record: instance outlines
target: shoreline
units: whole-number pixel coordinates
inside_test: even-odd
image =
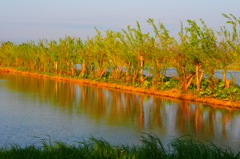
[[[0,67],[0,72],[14,73],[33,76],[52,79],[57,80],[67,81],[75,83],[84,84],[100,87],[110,89],[112,89],[134,93],[141,93],[151,95],[155,95],[160,97],[164,97],[174,99],[187,100],[185,101],[200,103],[204,104],[208,104],[212,106],[221,107],[240,108],[240,102],[235,102],[228,100],[222,100],[214,98],[206,97],[199,97],[195,95],[192,93],[187,93],[182,91],[178,89],[172,89],[165,91],[163,91],[155,89],[146,89],[138,87],[121,85],[117,83],[110,83],[94,81],[89,79],[79,79],[68,77],[62,77],[60,76],[43,74],[35,72],[22,71],[7,67]]]

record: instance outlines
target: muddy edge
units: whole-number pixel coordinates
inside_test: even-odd
[[[135,93],[140,93],[159,96],[174,100],[175,99],[180,99],[184,100],[189,101],[206,104],[217,107],[238,108],[240,109],[240,102],[233,102],[229,100],[222,100],[214,98],[206,97],[199,97],[195,95],[192,93],[186,93],[181,90],[175,89],[171,89],[166,91],[162,91],[154,89],[146,89],[132,86],[128,86],[122,85],[116,83],[112,83],[98,82],[93,80],[85,79],[79,79],[68,77],[55,76],[37,73],[36,72],[20,71],[13,68],[4,67],[0,67],[0,72],[10,73],[14,73],[26,75],[35,76],[44,78],[48,78],[56,80],[61,80],[66,81],[83,84],[91,85],[104,88],[120,90]]]

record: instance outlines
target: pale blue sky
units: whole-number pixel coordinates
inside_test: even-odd
[[[142,27],[145,32],[152,32],[152,30],[146,21],[149,18],[154,18],[156,22],[161,21],[173,36],[177,35],[180,28],[180,21],[184,22],[188,19],[195,20],[203,19],[209,27],[217,30],[221,25],[225,25],[226,20],[222,17],[221,13],[229,14],[231,13],[238,17],[240,16],[240,0],[200,0],[196,1],[190,0],[123,0],[116,1],[112,0],[32,0],[0,0],[0,41],[4,40],[5,41],[9,40],[17,43],[24,42],[28,40],[37,40],[43,38],[50,40],[55,39],[55,40],[66,35],[74,37],[80,37],[85,40],[88,34],[90,37],[96,34],[94,28],[95,27],[102,31],[110,29],[111,30],[119,31],[126,28],[128,25],[135,26],[135,22],[139,21]]]

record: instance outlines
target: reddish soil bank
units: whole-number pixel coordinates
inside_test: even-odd
[[[206,97],[199,97],[191,93],[186,93],[182,91],[177,89],[173,89],[165,91],[162,91],[154,89],[147,89],[131,86],[120,85],[116,83],[111,83],[97,82],[92,80],[84,79],[79,79],[67,77],[54,76],[31,72],[25,71],[21,71],[11,68],[4,67],[0,67],[0,71],[3,72],[17,73],[20,74],[35,76],[39,77],[48,78],[59,80],[61,80],[78,83],[91,85],[112,89],[117,89],[130,92],[141,93],[147,94],[154,95],[176,99],[181,99],[195,102],[208,104],[214,106],[219,106],[235,108],[240,108],[240,102],[235,102],[228,100],[222,100],[214,98]]]

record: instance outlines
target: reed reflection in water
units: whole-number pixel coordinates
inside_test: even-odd
[[[21,100],[26,102],[31,103],[33,108],[35,103],[44,108],[35,114],[44,114],[44,111],[51,111],[51,116],[56,116],[58,121],[65,124],[55,124],[61,136],[56,132],[52,134],[50,133],[54,131],[48,131],[50,135],[57,139],[68,139],[76,140],[80,138],[89,136],[91,134],[97,137],[102,137],[111,142],[116,142],[132,144],[137,144],[140,139],[141,132],[156,134],[164,141],[168,141],[175,137],[179,137],[183,135],[192,135],[195,139],[205,141],[212,141],[217,144],[230,146],[237,150],[240,148],[240,111],[237,109],[214,107],[207,105],[197,103],[193,103],[181,100],[176,100],[141,94],[137,94],[115,90],[101,88],[92,86],[82,85],[67,82],[29,76],[1,73],[0,77],[1,90],[13,92],[18,95],[11,100],[17,101],[16,105],[23,111],[28,111],[23,109],[31,109],[30,106],[26,107],[21,107]],[[56,120],[48,117],[52,125],[45,125],[43,121],[41,126],[51,129]],[[36,117],[34,124],[35,128],[45,115]],[[32,134],[32,136],[36,136],[40,134],[46,134],[45,129],[41,130],[39,127],[37,134]],[[7,109],[7,101],[5,105],[1,104],[1,109]],[[28,118],[25,112],[24,117]],[[7,118],[11,121],[11,116]]]

